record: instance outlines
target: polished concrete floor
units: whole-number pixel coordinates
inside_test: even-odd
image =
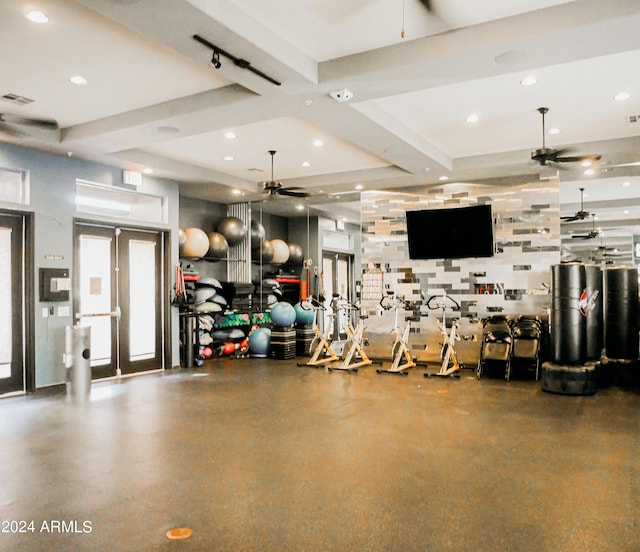
[[[377,374],[370,366],[355,374],[297,367],[295,361],[225,359],[208,362],[203,368],[186,369],[93,385],[90,403],[76,406],[67,400],[62,389],[0,400],[0,551],[288,550],[299,551],[640,551],[640,395],[637,390],[611,387],[586,398],[545,394],[536,382],[484,378],[478,382],[471,371],[463,371],[461,379],[424,379],[422,367],[405,377]],[[168,529],[190,527],[194,535],[180,542],[166,538]]]

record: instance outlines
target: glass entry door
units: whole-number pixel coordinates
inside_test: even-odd
[[[0,289],[0,394],[25,391],[24,347],[24,314],[23,310],[24,298],[24,216],[0,214],[0,280],[1,284]]]
[[[322,261],[322,284],[327,301],[326,306],[330,307],[332,298],[334,293],[338,294],[340,298],[352,302],[353,294],[351,283],[352,277],[351,273],[353,260],[352,256],[345,254],[334,254],[325,252]],[[345,338],[345,330],[349,313],[342,309],[338,311],[333,334],[336,340]],[[328,314],[333,311],[329,308],[325,311],[325,324],[330,323],[328,319]]]
[[[77,324],[91,326],[91,356],[92,378],[97,379],[163,368],[163,244],[163,235],[159,232],[76,224],[76,269],[74,294]]]

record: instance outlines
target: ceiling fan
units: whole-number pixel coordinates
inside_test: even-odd
[[[584,188],[580,188],[581,199],[580,208],[574,215],[566,216],[560,216],[561,221],[567,222],[571,222],[585,219],[590,216],[596,217],[589,212],[584,210]]]
[[[59,124],[53,119],[48,119],[32,118],[6,113],[0,113],[0,130],[10,134],[27,134],[27,129],[31,128],[51,131],[55,131],[59,130]]]
[[[262,183],[263,191],[267,192],[271,196],[276,195],[280,195],[294,197],[307,197],[311,194],[298,190],[303,190],[299,187],[283,187],[281,182],[274,181],[274,158],[276,151],[270,149],[269,153],[271,156],[271,180]]]
[[[595,227],[595,214],[591,214],[592,220],[592,230],[585,234],[572,234],[570,238],[577,239],[581,239],[586,240],[593,239],[601,235],[600,229]]]
[[[545,140],[546,133],[545,124],[545,114],[550,110],[546,107],[541,107],[536,110],[542,115],[542,148],[534,150],[531,154],[531,159],[535,161],[542,166],[564,163],[568,163],[590,161],[596,161],[600,160],[601,156],[597,154],[592,154],[573,156],[569,156],[563,155],[571,150],[567,148],[559,149],[547,148]]]

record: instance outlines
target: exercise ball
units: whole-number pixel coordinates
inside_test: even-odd
[[[252,356],[261,357],[266,357],[269,352],[271,332],[269,328],[257,328],[249,337],[249,351]]]
[[[289,257],[287,262],[290,264],[299,265],[303,264],[304,256],[302,247],[296,244],[290,243],[289,246]]]
[[[271,307],[271,318],[274,325],[281,327],[289,327],[293,325],[296,320],[296,311],[292,305],[284,301],[280,301]]]
[[[253,260],[257,263],[271,263],[274,255],[274,249],[271,241],[264,239],[261,248],[254,249],[252,252],[252,256]]]
[[[315,310],[310,302],[305,301],[297,303],[294,307],[296,314],[296,323],[300,325],[312,325],[314,321],[315,317]]]
[[[198,228],[189,228],[185,230],[186,238],[183,248],[182,257],[189,258],[198,259],[204,256],[207,252],[209,248],[209,240],[207,234],[202,230]]]
[[[210,232],[208,235],[209,245],[207,253],[205,257],[206,260],[215,261],[226,258],[227,257],[229,245],[225,237],[220,232]]]
[[[187,235],[183,229],[178,229],[178,233],[179,253],[182,257],[183,249],[187,239]]]
[[[250,234],[251,244],[251,248],[255,249],[259,248],[266,236],[265,228],[262,224],[257,221],[252,219],[251,222]]]
[[[230,355],[234,353],[236,348],[235,349],[235,344],[232,342],[226,342],[222,347],[221,352],[225,355]]]
[[[274,239],[270,241],[273,246],[274,253],[272,258],[271,263],[277,265],[286,263],[289,257],[289,247],[286,242],[280,239]]]
[[[202,349],[202,355],[204,358],[208,358],[212,357],[213,353],[213,351],[210,346],[209,348],[208,346]]]
[[[220,221],[220,222],[217,226],[216,231],[223,235],[226,239],[230,247],[231,246],[235,246],[241,243],[245,237],[247,232],[246,226],[242,220],[236,217],[226,217]]]

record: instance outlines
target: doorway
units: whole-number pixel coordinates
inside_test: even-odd
[[[158,231],[83,223],[76,223],[74,230],[75,255],[74,296],[75,319],[78,324],[91,327],[91,358],[92,380],[161,369],[165,368],[165,347],[167,332],[165,328],[166,306],[164,301],[166,280],[166,234]]]
[[[31,299],[24,284],[28,281],[27,230],[28,221],[23,214],[0,213],[0,281],[2,285],[0,289],[0,395],[11,393],[18,393],[26,391],[26,357],[29,349],[25,335],[27,306],[31,304]]]
[[[340,253],[334,253],[324,252],[322,260],[322,283],[324,292],[328,302],[326,306],[331,307],[333,295],[337,293],[339,297],[353,303],[352,276],[354,259],[352,255]],[[345,332],[348,316],[348,312],[344,310],[339,310],[337,314],[333,335],[335,340],[345,339]],[[330,323],[328,316],[334,311],[330,308],[324,311],[325,315],[325,324]]]

